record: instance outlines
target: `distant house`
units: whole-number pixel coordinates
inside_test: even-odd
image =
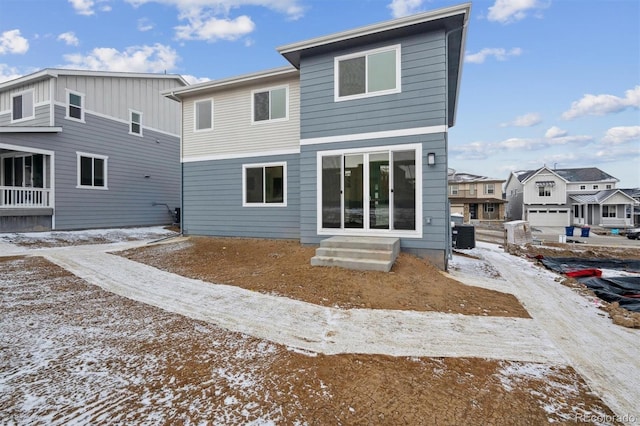
[[[615,187],[619,180],[597,168],[550,169],[545,166],[537,170],[532,170],[513,172],[507,181],[505,189],[507,202],[507,218],[511,220],[521,219],[526,220],[533,226],[583,226],[592,225],[610,228],[621,228],[633,226],[633,209],[638,203],[635,199],[624,191]]]
[[[465,223],[493,222],[504,221],[506,200],[502,199],[502,184],[506,181],[467,173],[458,173],[452,170],[448,176],[448,195],[452,214],[461,214]]]
[[[447,193],[447,128],[454,126],[470,3],[414,15],[280,47],[279,51],[293,66],[209,82],[167,92],[167,96],[182,103],[183,119],[183,232],[187,234],[299,239],[303,244],[316,244],[331,236],[382,236],[399,238],[402,249],[430,258],[435,264],[445,269],[451,240]]]
[[[33,74],[0,84],[0,231],[64,230],[88,228],[152,225],[172,223],[168,208],[180,206],[180,108],[160,93],[170,88],[186,86],[186,82],[179,76],[166,75],[45,69]]]

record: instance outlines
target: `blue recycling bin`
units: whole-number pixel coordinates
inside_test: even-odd
[[[585,227],[581,228],[581,237],[589,237],[590,228],[588,227]]]
[[[566,229],[565,230],[566,236],[573,236],[574,234],[574,226],[568,226],[564,228]]]

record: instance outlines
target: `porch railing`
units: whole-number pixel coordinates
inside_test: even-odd
[[[51,207],[50,198],[50,194],[51,190],[48,188],[34,188],[14,187],[0,186],[0,208],[28,208]]]
[[[601,219],[601,221],[600,225],[607,227],[626,227],[633,226],[633,219],[629,218],[611,218],[605,217]]]

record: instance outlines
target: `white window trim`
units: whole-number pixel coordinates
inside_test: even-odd
[[[143,113],[137,110],[129,109],[129,134],[134,135],[139,137],[143,137],[143,125],[142,127],[143,119]],[[134,114],[134,113],[139,115],[140,119],[140,122],[135,124],[138,124],[140,129],[140,133],[133,132],[132,127],[134,123],[132,115]]]
[[[316,170],[316,207],[317,235],[373,236],[411,238],[423,238],[423,202],[422,198],[423,190],[423,182],[422,177],[423,163],[422,144],[404,144],[400,145],[374,146],[358,148],[339,150],[318,151],[316,155],[317,157]],[[363,153],[371,153],[387,151],[406,151],[409,150],[415,150],[416,165],[416,203],[415,210],[416,230],[387,230],[377,229],[361,230],[354,228],[322,228],[322,157]]]
[[[65,119],[67,119],[79,122],[85,122],[85,111],[86,107],[85,98],[85,94],[78,92],[72,90],[66,89],[65,115]],[[80,119],[74,118],[69,115],[69,110],[71,105],[70,102],[70,94],[78,95],[81,99],[81,104],[80,109],[81,115]],[[76,108],[78,106],[72,105]]]
[[[83,189],[108,190],[108,156],[76,151],[77,159],[77,183],[76,188]],[[104,160],[104,186],[85,185],[81,185],[81,157],[87,157],[95,159],[100,159]]]
[[[287,207],[287,201],[287,162],[272,162],[268,163],[250,163],[242,165],[242,207]],[[277,167],[282,165],[283,169],[283,202],[279,203],[247,203],[246,182],[246,169],[251,168],[263,168],[263,170],[267,167]],[[266,187],[264,179],[263,180],[263,196]]]
[[[195,100],[193,106],[193,129],[194,133],[209,132],[214,130],[214,114],[215,104],[213,98],[208,98],[204,99]],[[197,104],[205,102],[210,102],[211,106],[211,128],[197,129]]]
[[[287,121],[289,120],[289,85],[282,85],[253,90],[251,92],[251,123],[254,125],[259,125],[267,123],[271,123]],[[285,117],[276,119],[271,119],[255,121],[254,98],[254,94],[257,93],[269,92],[269,117],[271,117],[271,91],[279,89],[285,88]]]
[[[11,119],[10,123],[17,123],[35,119],[35,93],[33,89],[29,89],[14,94],[11,96],[10,115]],[[20,96],[24,97],[24,95],[29,93],[31,94],[32,102],[31,115],[14,120],[13,117],[14,113],[13,108],[13,98]]]
[[[338,102],[392,94],[401,92],[401,44],[393,45],[359,52],[340,56],[334,58],[334,101]],[[373,92],[367,92],[368,60],[368,55],[382,52],[394,50],[396,51],[396,88]],[[339,97],[339,61],[351,59],[364,56],[366,61],[365,70],[365,93]]]

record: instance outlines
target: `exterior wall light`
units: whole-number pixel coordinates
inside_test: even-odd
[[[430,166],[435,165],[436,161],[436,157],[435,153],[428,153],[427,156],[427,164]]]

